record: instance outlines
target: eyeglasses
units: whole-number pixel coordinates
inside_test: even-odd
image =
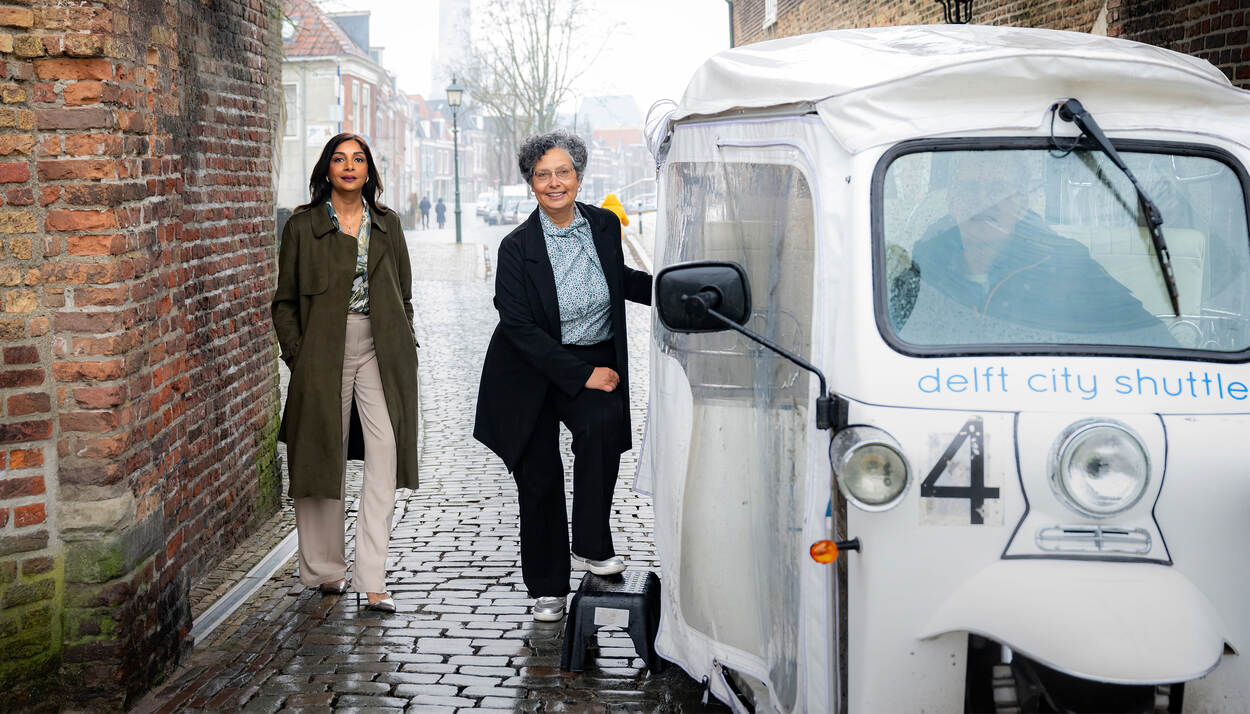
[[[549,182],[553,176],[563,181],[568,180],[574,176],[575,172],[572,168],[567,167],[563,167],[553,171],[545,170],[533,171],[532,176],[535,183],[544,184]]]

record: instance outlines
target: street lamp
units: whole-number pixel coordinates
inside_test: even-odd
[[[454,206],[457,244],[461,244],[461,212],[458,155],[458,134],[457,111],[462,102],[464,92],[464,88],[458,85],[454,76],[451,84],[445,89],[447,102],[453,113],[453,146],[455,202]]]

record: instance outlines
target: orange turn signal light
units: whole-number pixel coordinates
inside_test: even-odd
[[[831,540],[819,540],[812,544],[809,550],[811,558],[818,563],[827,564],[835,562],[839,554],[838,544]]]

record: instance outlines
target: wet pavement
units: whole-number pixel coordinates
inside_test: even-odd
[[[481,360],[495,321],[487,250],[506,230],[486,227],[466,211],[464,244],[456,246],[452,230],[409,232],[420,357],[422,431],[421,489],[399,493],[388,562],[388,584],[400,611],[389,615],[362,610],[352,594],[323,596],[300,585],[291,558],[238,609],[202,640],[178,672],[134,707],[142,712],[452,711],[477,708],[530,712],[725,711],[714,702],[703,704],[701,686],[671,664],[661,675],[650,675],[625,631],[601,629],[589,651],[586,670],[579,675],[559,670],[564,623],[534,623],[520,576],[515,487],[501,463],[470,436]],[[612,515],[617,549],[635,569],[659,570],[651,537],[651,500],[631,489],[637,449],[624,457]],[[198,614],[290,530],[289,502],[216,574],[197,583],[194,597]],[[629,306],[633,411],[637,445],[644,424],[649,309]],[[358,488],[359,472],[353,468],[348,480],[348,499]],[[574,588],[584,573],[574,570]]]

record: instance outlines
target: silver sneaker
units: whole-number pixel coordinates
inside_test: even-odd
[[[546,622],[553,622],[561,620],[564,616],[565,608],[565,598],[561,597],[540,597],[536,599],[533,609],[533,619],[537,621]]]
[[[621,556],[615,556],[602,560],[591,560],[571,553],[572,561],[583,564],[592,574],[603,576],[617,574],[623,572],[626,568],[625,562]]]

